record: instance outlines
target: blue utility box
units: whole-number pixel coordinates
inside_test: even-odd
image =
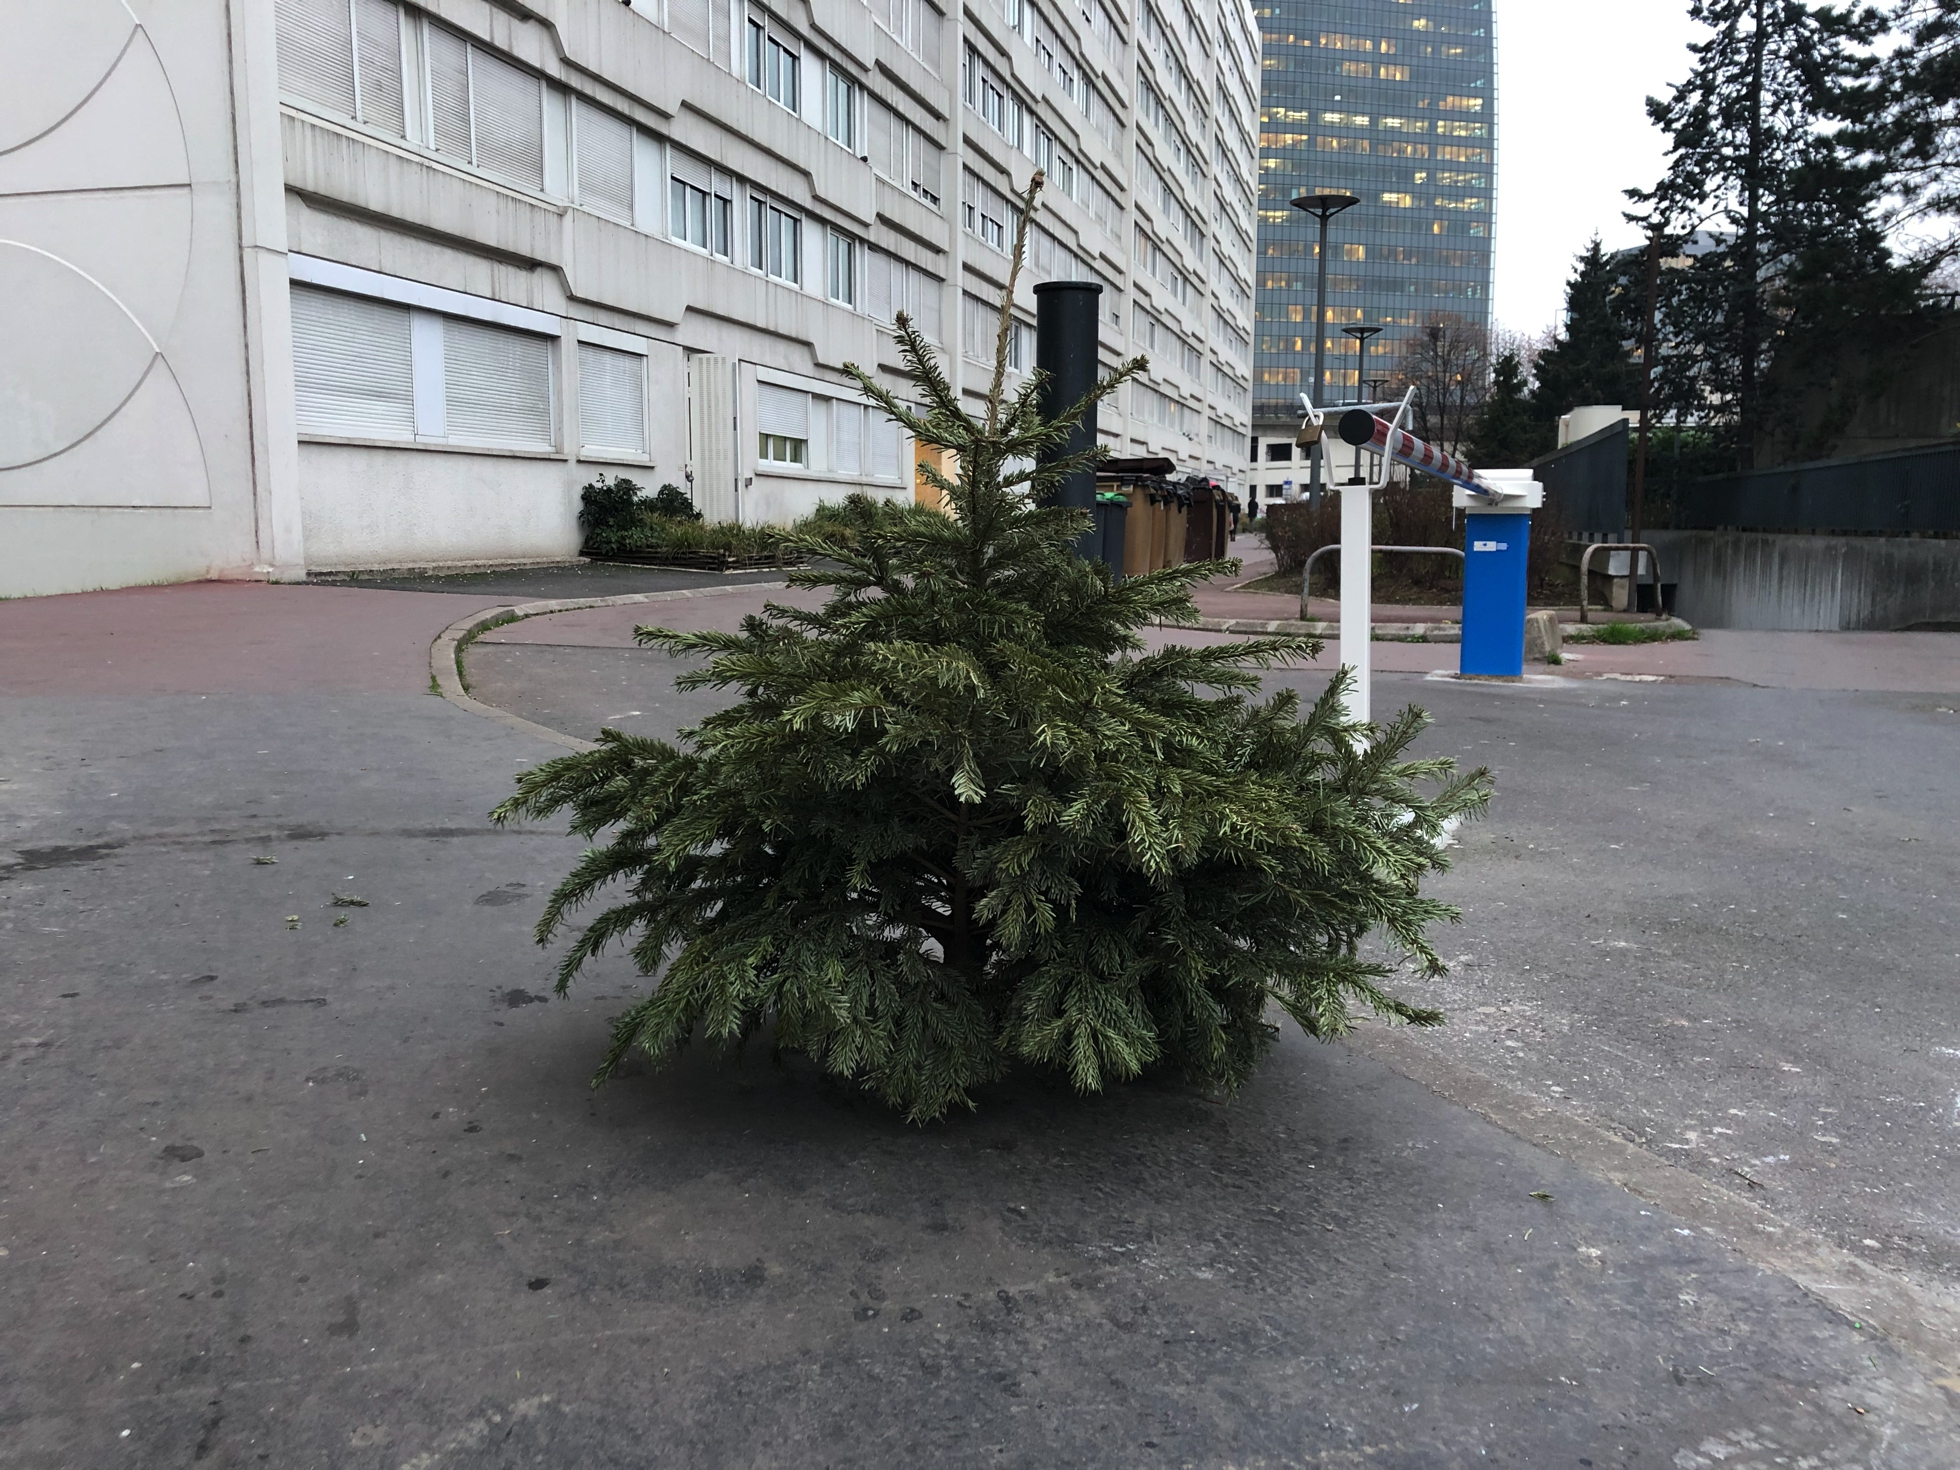
[[[1523,675],[1530,512],[1542,505],[1543,491],[1527,471],[1479,472],[1494,493],[1482,496],[1459,489],[1454,502],[1466,512],[1465,566],[1460,674],[1483,677],[1519,678]]]

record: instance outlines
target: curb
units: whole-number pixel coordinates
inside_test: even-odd
[[[1557,1156],[1670,1213],[1741,1256],[1794,1282],[1802,1291],[1848,1321],[1865,1323],[1949,1373],[1960,1373],[1960,1292],[1918,1285],[1846,1251],[1824,1237],[1592,1123],[1519,1092],[1386,1027],[1365,1026],[1343,1037],[1343,1043],[1529,1144]]]
[[[437,693],[451,704],[514,730],[575,751],[596,749],[594,743],[565,734],[472,698],[462,682],[460,659],[464,649],[481,634],[494,628],[542,615],[601,607],[648,604],[725,595],[757,589],[775,590],[787,587],[787,582],[751,582],[704,588],[690,588],[593,598],[545,600],[479,610],[452,623],[437,636],[430,648],[430,673]]]
[[[1224,619],[1201,617],[1190,621],[1158,624],[1163,627],[1242,634],[1310,636],[1323,639],[1339,638],[1339,624],[1321,621]],[[1371,641],[1461,643],[1460,625],[1453,623],[1378,623],[1371,626]]]
[[[1222,619],[1201,617],[1192,621],[1158,624],[1163,627],[1241,634],[1310,636],[1325,639],[1339,638],[1340,624],[1326,621]],[[1371,641],[1461,644],[1461,623],[1433,622],[1429,623],[1376,623],[1371,625]],[[1562,641],[1573,643],[1599,642],[1598,630],[1611,625],[1605,623],[1559,624]],[[1658,629],[1667,635],[1695,635],[1695,628],[1676,617],[1665,621],[1635,626]]]

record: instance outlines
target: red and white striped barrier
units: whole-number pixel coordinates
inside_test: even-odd
[[[1338,426],[1342,441],[1354,447],[1368,447],[1395,463],[1429,473],[1475,493],[1487,495],[1493,493],[1466,461],[1451,455],[1378,417],[1367,409],[1355,408],[1343,414]]]

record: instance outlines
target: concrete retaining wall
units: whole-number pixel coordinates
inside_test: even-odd
[[[1960,622],[1960,540],[1792,535],[1738,532],[1654,530],[1647,535],[1661,559],[1663,581],[1678,583],[1676,611],[1697,627],[1769,630],[1894,630],[1925,622]]]

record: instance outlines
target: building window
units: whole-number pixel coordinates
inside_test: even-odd
[[[554,386],[551,336],[296,283],[291,289],[297,419],[301,433],[352,437],[432,441],[537,450],[554,448]]]
[[[752,19],[748,23],[748,81],[794,114],[800,112],[800,56],[759,21]]]
[[[854,306],[856,302],[856,242],[849,237],[832,231],[827,236],[827,294],[831,300]]]
[[[670,161],[669,236],[725,258],[732,254],[732,181],[690,156],[671,149]]]
[[[510,448],[547,449],[553,448],[551,350],[548,338],[487,323],[446,316],[442,334],[447,436],[452,440]]]
[[[1294,457],[1293,451],[1295,447],[1292,443],[1281,441],[1274,441],[1266,444],[1266,457],[1268,462],[1291,462]]]
[[[576,189],[581,206],[629,225],[634,220],[634,130],[630,123],[579,99],[574,112],[576,135]]]
[[[801,284],[801,219],[762,199],[750,197],[750,265],[773,277],[797,284]]]
[[[646,415],[646,359],[641,355],[589,343],[580,343],[578,396],[582,447],[589,452],[643,458],[648,454]]]
[[[758,459],[765,464],[808,468],[811,407],[811,394],[765,383],[757,387]]]
[[[856,122],[858,111],[858,88],[856,83],[832,66],[827,69],[826,106],[826,130],[829,137],[855,153],[858,149]]]
[[[280,91],[295,98],[360,121],[396,137],[406,136],[401,35],[402,13],[393,0],[322,0],[281,0],[275,9]]]
[[[296,285],[292,289],[293,348],[298,426],[301,432],[341,436],[413,439],[416,427],[410,312],[407,307]]]
[[[454,33],[431,24],[426,31],[431,139],[437,151],[541,193],[543,186],[543,79],[463,40]]]

